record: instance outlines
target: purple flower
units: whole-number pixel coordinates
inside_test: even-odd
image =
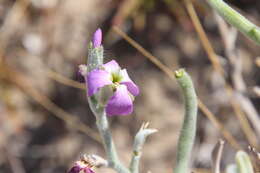
[[[102,38],[102,32],[100,28],[98,28],[93,35],[92,42],[94,48],[96,48],[100,46],[101,46]]]
[[[112,87],[113,91],[113,95],[109,98],[105,108],[107,114],[110,115],[127,115],[132,113],[133,109],[133,99],[132,101],[133,96],[137,96],[139,93],[139,89],[137,85],[130,79],[127,73],[126,69],[121,69],[117,62],[114,60],[102,65],[102,67],[95,69],[88,73],[86,80],[88,88],[88,96],[92,96],[99,91],[103,87],[108,85]]]
[[[77,161],[74,166],[70,169],[68,173],[94,173],[94,172],[85,162],[81,161]]]

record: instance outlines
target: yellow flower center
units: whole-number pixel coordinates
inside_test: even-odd
[[[117,83],[121,83],[119,82],[123,79],[122,78],[118,73],[113,73],[111,74],[112,82],[116,84]]]

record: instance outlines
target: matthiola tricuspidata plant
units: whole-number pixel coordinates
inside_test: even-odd
[[[89,46],[88,62],[87,65],[79,65],[79,71],[85,79],[87,90],[87,97],[90,108],[96,118],[96,124],[103,142],[107,158],[107,161],[102,162],[106,164],[99,164],[102,166],[106,166],[114,169],[119,173],[139,173],[139,163],[141,156],[143,146],[147,137],[158,130],[148,128],[149,123],[143,123],[140,129],[135,136],[133,145],[132,158],[128,167],[124,166],[118,157],[109,127],[109,123],[106,116],[117,115],[127,115],[133,113],[133,101],[135,96],[139,95],[139,88],[130,78],[126,69],[122,69],[115,60],[110,61],[106,63],[103,63],[103,59],[102,32],[99,28],[94,34]],[[190,130],[182,130],[178,146],[177,162],[176,166],[175,173],[188,173],[188,169],[189,159],[195,136],[196,128],[197,104],[197,98],[190,78],[186,72],[182,69],[178,71],[177,70],[175,75],[183,91],[185,97],[186,111],[183,128]],[[92,173],[93,169],[83,160],[81,160],[76,162],[74,166],[71,169],[69,173],[76,173],[81,170],[85,173]]]
[[[133,113],[133,100],[135,96],[139,95],[139,88],[130,78],[126,69],[122,69],[115,60],[104,63],[103,62],[102,32],[99,28],[94,34],[93,38],[89,46],[88,62],[87,65],[80,65],[79,70],[82,75],[85,79],[87,90],[87,99],[90,107],[96,119],[96,124],[100,135],[103,141],[103,145],[106,153],[106,160],[96,155],[89,155],[78,161],[74,165],[70,170],[69,173],[94,173],[93,169],[103,166],[111,168],[120,173],[139,173],[139,164],[142,153],[142,149],[146,139],[150,135],[158,131],[157,130],[148,128],[149,123],[143,123],[140,129],[135,136],[132,151],[132,157],[128,167],[123,165],[118,157],[116,148],[109,128],[108,115],[127,115]],[[191,79],[187,72],[184,69],[176,70],[174,74],[183,93],[185,105],[185,112],[184,119],[178,142],[177,151],[176,162],[174,166],[174,173],[191,173],[190,160],[196,132],[197,114],[198,105],[195,90]],[[253,168],[249,158],[244,152],[239,151],[236,158],[237,164],[228,166],[226,173],[253,173]],[[215,159],[213,170],[214,172],[219,173],[220,168],[219,153],[222,153],[223,146],[221,147],[217,147],[216,151],[213,155]],[[219,146],[223,145],[221,141]]]
[[[81,74],[85,77],[86,84],[88,91],[88,96],[91,97],[96,94],[101,90],[105,88],[106,90],[106,94],[110,96],[108,99],[106,99],[104,104],[107,115],[127,115],[132,113],[133,109],[133,104],[134,96],[137,96],[139,93],[139,89],[137,85],[131,80],[128,74],[126,69],[122,69],[115,60],[113,60],[98,66],[94,69],[87,73],[86,72],[87,67],[84,65],[80,65],[80,70]],[[92,43],[94,49],[98,49],[101,45],[101,40],[102,36],[100,28],[95,32]],[[102,94],[105,95],[105,93]]]

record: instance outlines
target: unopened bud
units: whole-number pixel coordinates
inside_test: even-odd
[[[100,46],[101,46],[102,40],[102,32],[100,28],[98,28],[93,35],[92,42],[94,48],[96,48]]]
[[[84,160],[80,160],[80,161],[75,162],[74,166],[70,169],[68,173],[93,173],[95,172],[91,169],[91,165],[90,165],[86,162]]]

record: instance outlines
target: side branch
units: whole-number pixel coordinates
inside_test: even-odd
[[[107,117],[104,106],[98,102],[99,98],[99,94],[97,94],[93,96],[87,96],[89,105],[92,111],[96,118],[96,124],[98,128],[101,138],[102,136],[103,143],[108,160],[108,165],[109,167],[114,169],[115,170],[119,173],[130,173],[130,171],[123,165],[121,163],[118,157],[117,153],[112,137],[109,127],[109,123],[108,122]],[[88,59],[88,66],[81,66],[80,68],[81,74],[87,73],[94,69],[98,68],[99,67],[103,64],[103,47],[101,46],[97,47],[93,47],[92,43],[90,43]]]
[[[132,159],[130,165],[130,169],[131,173],[139,173],[139,164],[142,153],[142,149],[146,139],[148,136],[158,131],[156,130],[158,129],[148,129],[148,127],[149,123],[143,123],[139,131],[138,132],[135,137],[133,148],[133,154]]]
[[[185,115],[184,120],[180,134],[178,142],[177,153],[177,161],[176,166],[174,170],[174,173],[188,173],[189,171],[189,163],[191,155],[192,148],[194,143],[196,133],[197,113],[198,106],[196,93],[191,79],[184,69],[180,69],[175,72],[175,76],[182,90],[183,96],[184,94],[185,108]]]
[[[260,45],[260,28],[251,22],[239,13],[232,8],[222,0],[207,0],[207,1],[210,5],[213,8],[230,24],[236,28],[252,40],[259,45]]]

